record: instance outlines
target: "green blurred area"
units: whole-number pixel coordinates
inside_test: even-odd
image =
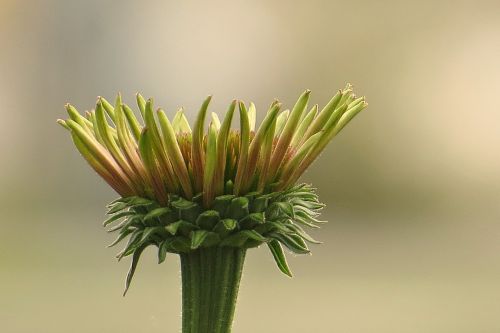
[[[325,244],[313,247],[313,256],[289,256],[294,278],[290,280],[278,272],[266,248],[251,251],[246,262],[234,332],[272,332],[495,333],[500,331],[500,149],[500,111],[495,101],[500,85],[500,4],[496,1],[252,1],[173,2],[151,1],[5,1],[0,1],[0,118],[0,216],[0,332],[169,332],[180,327],[180,275],[177,257],[170,256],[165,264],[156,266],[154,250],[147,251],[127,298],[120,297],[128,263],[115,263],[114,250],[104,247],[113,239],[103,231],[104,205],[116,196],[79,157],[67,133],[56,125],[55,119],[65,117],[63,105],[69,101],[81,111],[92,108],[98,94],[111,99],[119,90],[131,105],[136,91],[152,97],[169,113],[184,105],[191,121],[205,95],[214,94],[212,110],[223,113],[233,97],[256,102],[259,119],[275,97],[290,107],[305,88],[312,89],[312,103],[324,105],[337,89],[351,81],[358,95],[366,95],[369,106],[332,143],[302,179],[317,186],[326,207],[323,218],[331,222],[313,235]]]

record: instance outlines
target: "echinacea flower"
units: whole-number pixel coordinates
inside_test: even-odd
[[[203,102],[192,129],[181,107],[171,118],[161,109],[154,110],[152,99],[146,100],[137,93],[137,103],[143,122],[138,121],[133,110],[117,96],[114,106],[99,96],[95,109],[82,115],[70,104],[65,105],[70,119],[57,121],[69,131],[78,150],[91,166],[121,197],[108,205],[110,218],[104,222],[105,226],[116,223],[109,231],[120,234],[111,246],[128,238],[127,244],[117,257],[132,256],[132,263],[126,282],[126,293],[141,254],[147,246],[157,246],[160,263],[164,261],[167,253],[180,254],[183,286],[183,332],[197,333],[229,332],[231,325],[246,249],[267,244],[280,270],[291,277],[282,246],[295,253],[309,253],[307,243],[318,243],[304,231],[303,226],[317,228],[319,211],[323,207],[311,186],[297,183],[300,177],[327,145],[353,117],[367,106],[364,97],[355,97],[350,84],[345,89],[338,91],[320,112],[317,105],[309,109],[310,90],[306,90],[298,99],[292,110],[281,111],[282,105],[277,100],[271,104],[260,126],[256,128],[256,107],[234,99],[221,122],[216,112],[211,114],[207,132],[205,126],[211,95]],[[239,112],[239,130],[231,127],[236,107]]]

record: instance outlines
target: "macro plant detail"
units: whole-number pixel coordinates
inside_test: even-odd
[[[300,177],[327,145],[346,125],[352,118],[367,106],[364,97],[356,97],[348,84],[344,89],[338,91],[320,112],[317,104],[309,108],[310,91],[306,90],[299,98],[291,110],[281,111],[282,105],[276,100],[270,105],[260,126],[256,128],[256,106],[233,99],[221,123],[217,113],[211,113],[207,132],[205,126],[211,95],[203,102],[192,129],[181,107],[170,119],[162,109],[154,110],[152,99],[145,100],[139,93],[136,97],[142,123],[131,108],[118,95],[114,104],[99,96],[94,110],[81,114],[70,104],[65,105],[70,119],[57,121],[69,131],[77,149],[90,165],[121,197],[108,205],[108,218],[104,223],[109,231],[119,234],[110,247],[125,241],[125,247],[118,253],[117,258],[132,257],[130,269],[126,279],[125,294],[128,289],[142,253],[149,246],[157,247],[159,264],[166,260],[167,253],[179,254],[181,260],[183,333],[230,332],[246,250],[266,244],[279,268],[285,275],[292,276],[282,247],[298,254],[309,253],[308,243],[319,243],[305,232],[304,227],[317,228],[322,221],[317,219],[323,206],[311,185],[297,183]],[[236,108],[239,114],[239,129],[231,128]]]

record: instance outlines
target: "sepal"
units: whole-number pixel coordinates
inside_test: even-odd
[[[132,264],[127,280],[126,287],[127,289],[135,271],[140,254],[146,246],[152,245],[158,247],[158,263],[165,261],[167,253],[185,253],[209,247],[232,247],[248,249],[267,243],[279,269],[285,274],[291,276],[290,270],[286,261],[282,245],[292,252],[298,254],[310,253],[307,243],[320,244],[305,232],[302,226],[317,228],[319,212],[323,207],[312,187],[302,184],[286,190],[263,194],[251,192],[241,196],[226,194],[215,197],[210,207],[205,208],[202,194],[195,195],[191,200],[175,195],[170,195],[167,204],[163,206],[153,200],[137,197],[120,198],[108,205],[110,217],[103,223],[107,226],[114,224],[108,231],[120,233],[110,246],[114,246],[128,237],[128,241],[125,247],[117,256],[119,260],[126,256],[132,255]]]

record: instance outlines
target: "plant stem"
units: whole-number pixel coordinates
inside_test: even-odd
[[[246,250],[232,247],[210,247],[201,249],[188,253],[180,254],[181,262],[182,286],[182,333],[230,333],[234,314]]]

